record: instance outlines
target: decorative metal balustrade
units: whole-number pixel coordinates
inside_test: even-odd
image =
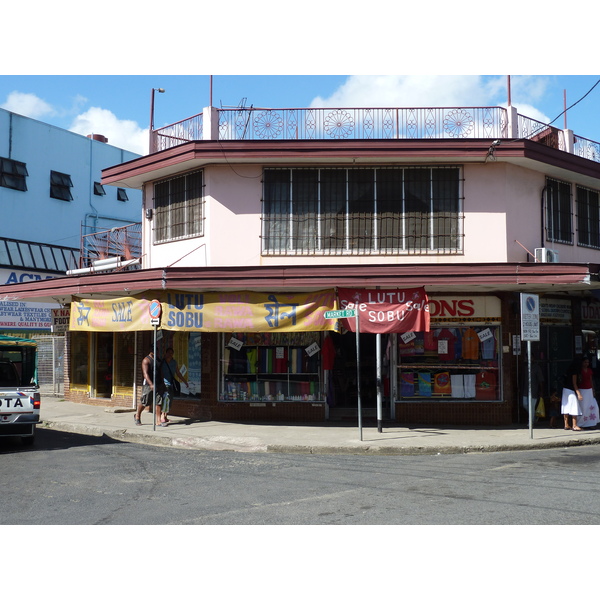
[[[600,162],[600,143],[579,136],[575,136],[574,147],[574,154],[579,156],[596,162]]]
[[[95,261],[119,257],[128,260],[140,258],[142,253],[142,223],[135,223],[129,225],[100,230],[81,236],[80,268],[91,267]]]
[[[360,140],[395,139],[530,139],[563,151],[568,151],[564,131],[522,115],[518,115],[516,130],[511,133],[507,109],[500,107],[378,108],[297,108],[275,109],[246,107],[236,108],[216,109],[218,120],[216,135],[219,141],[238,140]],[[204,140],[205,114],[199,114],[150,132],[151,153],[167,149],[192,141]],[[600,144],[576,135],[574,153],[600,163]]]
[[[500,107],[488,108],[335,108],[277,109],[225,109],[219,111],[219,139],[224,140],[322,140],[421,139],[456,138],[490,138],[505,137],[507,124],[506,111]]]

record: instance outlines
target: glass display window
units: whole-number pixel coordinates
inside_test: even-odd
[[[295,333],[258,333],[242,334],[238,333],[222,334],[222,369],[220,401],[257,402],[324,401],[320,373],[320,350],[321,336],[319,332],[299,332]]]
[[[481,325],[441,326],[432,327],[429,332],[416,332],[406,336],[398,336],[398,369],[400,401],[437,400],[500,400],[500,326]]]

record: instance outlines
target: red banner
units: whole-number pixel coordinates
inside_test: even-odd
[[[376,333],[403,333],[411,331],[430,331],[430,318],[428,298],[424,288],[417,288],[393,290],[371,289],[356,289],[338,288],[339,305],[341,309],[357,309],[359,313],[359,332]],[[355,318],[342,319],[345,329],[355,332]]]

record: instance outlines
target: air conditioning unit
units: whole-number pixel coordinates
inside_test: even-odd
[[[558,252],[547,248],[535,248],[535,258],[536,262],[549,263],[558,263],[559,261]]]

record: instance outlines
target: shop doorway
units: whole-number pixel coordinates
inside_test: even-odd
[[[95,368],[94,387],[94,396],[97,398],[110,398],[112,395],[113,373],[113,332],[100,332],[95,335],[95,359],[94,364]]]
[[[358,407],[356,334],[349,332],[344,334],[334,333],[330,334],[333,340],[336,354],[332,376],[332,390],[330,402],[330,414],[335,415],[336,411],[356,415]],[[359,334],[360,352],[360,362],[361,406],[369,413],[375,414],[377,400],[376,345],[376,335],[368,333]]]

